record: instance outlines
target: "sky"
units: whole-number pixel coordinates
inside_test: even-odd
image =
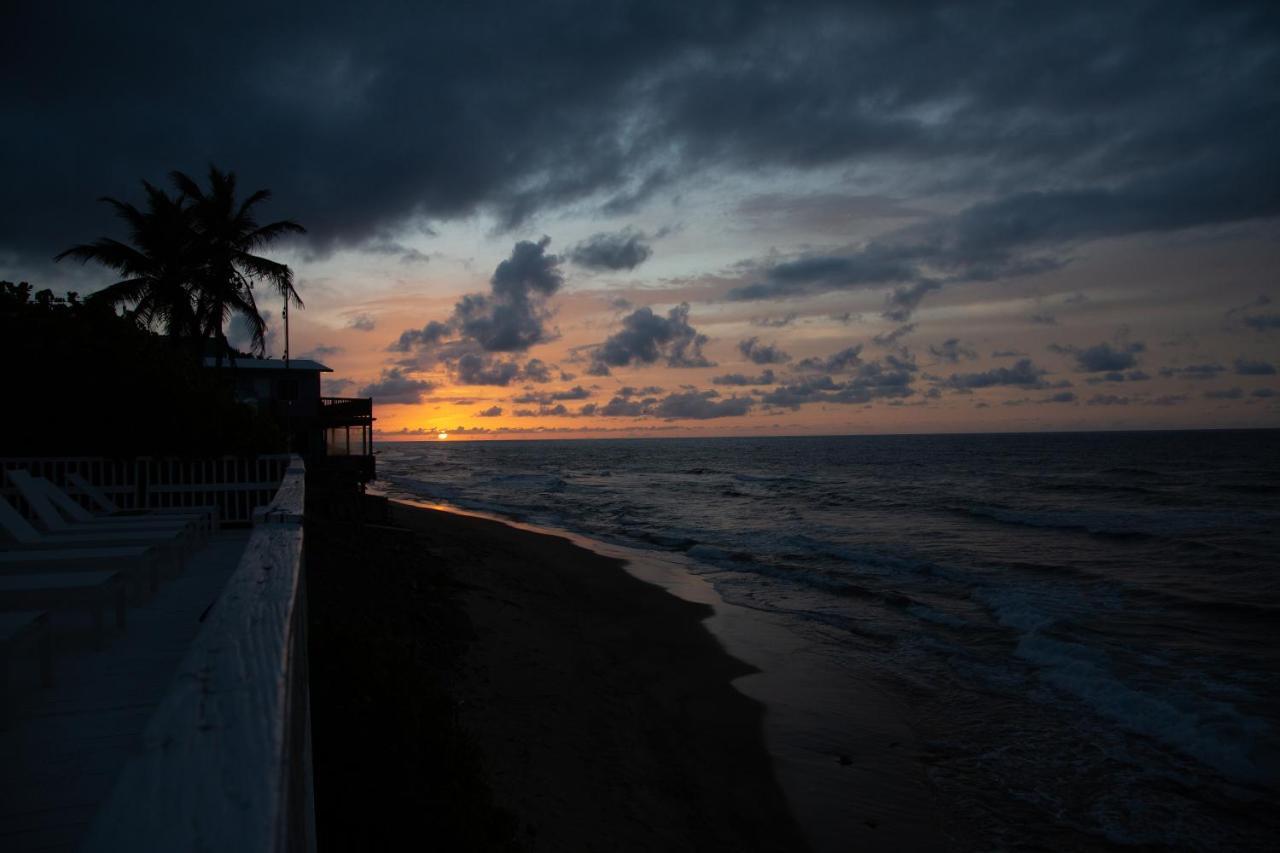
[[[272,189],[263,217],[296,219],[309,233],[267,253],[293,267],[306,308],[290,314],[290,354],[326,363],[328,394],[373,397],[382,438],[758,435],[1280,426],[1280,7],[1270,3],[733,3],[322,3],[281,10],[259,4],[16,3],[0,33],[0,177],[0,278],[85,294],[115,281],[106,270],[51,258],[72,244],[125,233],[99,196],[142,202],[141,179],[163,184],[171,169],[201,175],[211,163],[236,172],[243,190]],[[283,349],[278,303],[264,296],[271,356]]]

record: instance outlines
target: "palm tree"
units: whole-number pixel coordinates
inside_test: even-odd
[[[142,181],[148,202],[145,211],[111,197],[99,199],[114,208],[117,215],[129,225],[131,245],[108,237],[72,247],[55,256],[55,262],[70,257],[85,263],[92,260],[117,272],[124,278],[91,295],[90,300],[105,302],[113,306],[132,305],[132,315],[139,324],[148,328],[158,323],[174,341],[184,337],[194,337],[199,329],[191,292],[202,262],[192,225],[191,210],[181,198],[173,197],[148,182]]]
[[[255,251],[281,237],[293,233],[305,233],[305,228],[287,219],[259,226],[253,208],[271,197],[270,190],[258,190],[239,203],[236,198],[236,177],[234,172],[223,172],[211,164],[208,175],[209,187],[207,191],[180,170],[170,174],[173,184],[190,206],[193,228],[198,238],[202,255],[201,271],[195,290],[195,308],[202,335],[216,339],[219,345],[219,361],[223,352],[230,352],[224,329],[232,314],[240,313],[249,322],[253,351],[264,352],[266,324],[256,306],[254,287],[258,281],[267,281],[288,305],[304,306],[293,284],[293,274],[288,266],[257,255]]]

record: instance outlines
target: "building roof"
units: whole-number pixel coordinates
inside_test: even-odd
[[[284,359],[236,358],[233,363],[225,357],[222,363],[226,366],[232,366],[236,369],[308,371],[325,372],[333,372],[332,368],[310,359],[290,359],[287,368]],[[203,362],[204,366],[209,367],[216,366],[217,360],[214,356],[205,356]]]

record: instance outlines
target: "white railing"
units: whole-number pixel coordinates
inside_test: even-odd
[[[75,473],[95,484],[123,509],[163,509],[217,505],[221,523],[247,523],[252,521],[254,510],[271,500],[291,459],[289,454],[271,454],[254,457],[227,457],[208,459],[139,458],[117,460],[98,457],[0,457],[0,470],[19,468],[64,485],[68,473]],[[8,482],[3,482],[0,489],[7,497],[13,497]]]
[[[174,851],[179,850],[314,851],[315,845],[306,644],[306,607],[302,518],[305,498],[305,469],[295,456],[272,502],[255,513],[255,525],[239,565],[212,610],[145,731],[140,753],[129,761],[91,825],[84,851]]]

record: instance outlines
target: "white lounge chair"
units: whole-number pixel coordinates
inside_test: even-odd
[[[129,546],[143,546],[157,549],[160,559],[177,563],[179,551],[175,539],[158,542],[152,537],[139,538],[137,534],[126,532],[63,533],[53,534],[40,532],[8,503],[4,498],[0,496],[0,525],[11,541],[1,551],[44,549],[64,549],[106,548]]]
[[[219,527],[219,508],[215,505],[147,509],[122,509],[103,491],[78,473],[70,472],[66,476],[67,481],[96,505],[98,509],[109,517],[133,518],[138,517],[181,517],[196,516],[203,519],[208,530],[213,531]]]
[[[61,489],[45,478],[24,475],[20,472],[14,472],[31,487],[40,489],[48,500],[72,525],[98,526],[105,530],[185,530],[192,536],[198,546],[206,536],[205,519],[195,516],[185,517],[149,517],[145,516],[125,517],[98,516],[91,513]]]
[[[104,537],[113,537],[113,544],[144,544],[167,545],[185,550],[194,544],[184,525],[164,528],[132,528],[117,530],[110,530],[94,524],[73,524],[64,517],[53,504],[44,488],[25,471],[11,470],[6,472],[10,481],[16,486],[32,512],[52,537],[75,535],[90,535]]]

